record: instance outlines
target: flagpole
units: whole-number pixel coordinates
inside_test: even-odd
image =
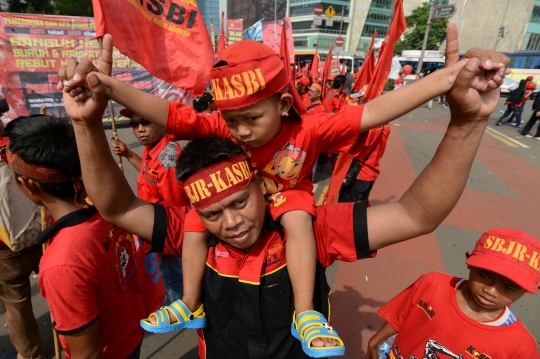
[[[109,100],[109,106],[111,118],[111,123],[113,134],[114,139],[115,137],[115,142],[117,142],[117,131],[114,113],[114,108],[111,100]],[[99,48],[100,57],[102,56],[103,46],[103,42],[102,37],[98,38]],[[122,155],[118,155],[118,164],[121,170],[123,171]]]
[[[418,64],[416,73],[417,75],[421,72],[423,64],[423,61],[428,39],[430,27],[431,27],[433,11],[435,0],[432,0],[430,6],[430,10],[428,20],[426,26],[425,36],[424,37],[423,44],[420,57]]]

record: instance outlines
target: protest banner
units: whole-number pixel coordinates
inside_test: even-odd
[[[6,98],[11,110],[1,119],[6,122],[19,116],[38,114],[42,105],[46,105],[49,116],[66,117],[61,93],[56,89],[58,78],[57,73],[60,67],[73,58],[81,59],[85,58],[99,64],[99,46],[95,36],[95,27],[93,18],[0,13],[0,97]],[[186,101],[190,99],[188,93],[154,77],[139,64],[125,56],[115,49],[113,55],[114,60],[113,76],[136,87],[145,91],[172,101]],[[121,106],[115,103],[114,109],[117,116]],[[110,117],[108,109],[103,120],[108,121]]]
[[[122,53],[142,65],[153,75],[176,86],[191,91],[197,96],[203,93],[209,81],[210,70],[214,63],[214,54],[210,37],[199,8],[195,0],[178,1],[133,0],[115,1],[93,0],[97,38],[109,33],[113,36],[115,45]]]
[[[294,54],[294,42],[292,32],[292,27],[290,18],[283,18],[285,19],[267,20],[262,20],[262,31],[263,43],[276,51],[276,53],[280,54],[280,48],[282,28],[283,22],[285,22],[286,36],[288,48],[288,52],[290,57],[290,63],[295,63]]]
[[[227,20],[227,29],[229,40],[229,45],[233,44],[235,42],[241,41],[243,36],[243,19],[233,19],[231,20]]]

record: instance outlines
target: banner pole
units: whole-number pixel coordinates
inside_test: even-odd
[[[116,143],[117,134],[117,131],[114,112],[114,108],[113,105],[112,100],[109,100],[109,107],[111,119],[111,124],[114,138]],[[102,37],[98,38],[99,48],[100,57],[101,57],[103,49],[103,42]],[[118,155],[118,164],[121,170],[123,171],[122,155]]]
[[[56,359],[62,359],[61,352],[61,346],[60,346],[58,333],[56,331],[53,326],[52,330],[53,334],[55,354]],[[41,206],[41,227],[42,231],[47,230],[49,223],[48,212],[46,206]],[[45,115],[47,109],[44,104],[40,109],[40,114]],[[42,251],[44,255],[47,248],[47,243],[42,243]],[[53,316],[50,312],[51,320],[51,324],[55,323],[54,322]]]

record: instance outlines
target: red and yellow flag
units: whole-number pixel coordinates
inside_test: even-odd
[[[114,1],[93,0],[93,4],[97,37],[101,37],[108,33],[112,35],[119,51],[142,65],[153,75],[178,87],[189,90],[196,94],[202,94],[208,82],[210,69],[213,65],[214,54],[210,37],[200,11],[195,0],[184,1],[180,3],[155,1],[118,0]]]

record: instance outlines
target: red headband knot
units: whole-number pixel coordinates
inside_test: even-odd
[[[75,204],[82,208],[88,208],[88,205],[79,201],[80,194],[81,194],[84,187],[80,178],[65,174],[59,171],[42,166],[28,164],[17,155],[11,152],[8,146],[7,151],[7,161],[11,170],[19,175],[29,179],[31,179],[39,183],[52,184],[73,182],[75,193]]]
[[[251,182],[253,177],[247,155],[241,154],[228,159],[205,168],[190,176],[183,184],[186,193],[195,209],[202,209],[214,204],[231,195],[246,188]]]

